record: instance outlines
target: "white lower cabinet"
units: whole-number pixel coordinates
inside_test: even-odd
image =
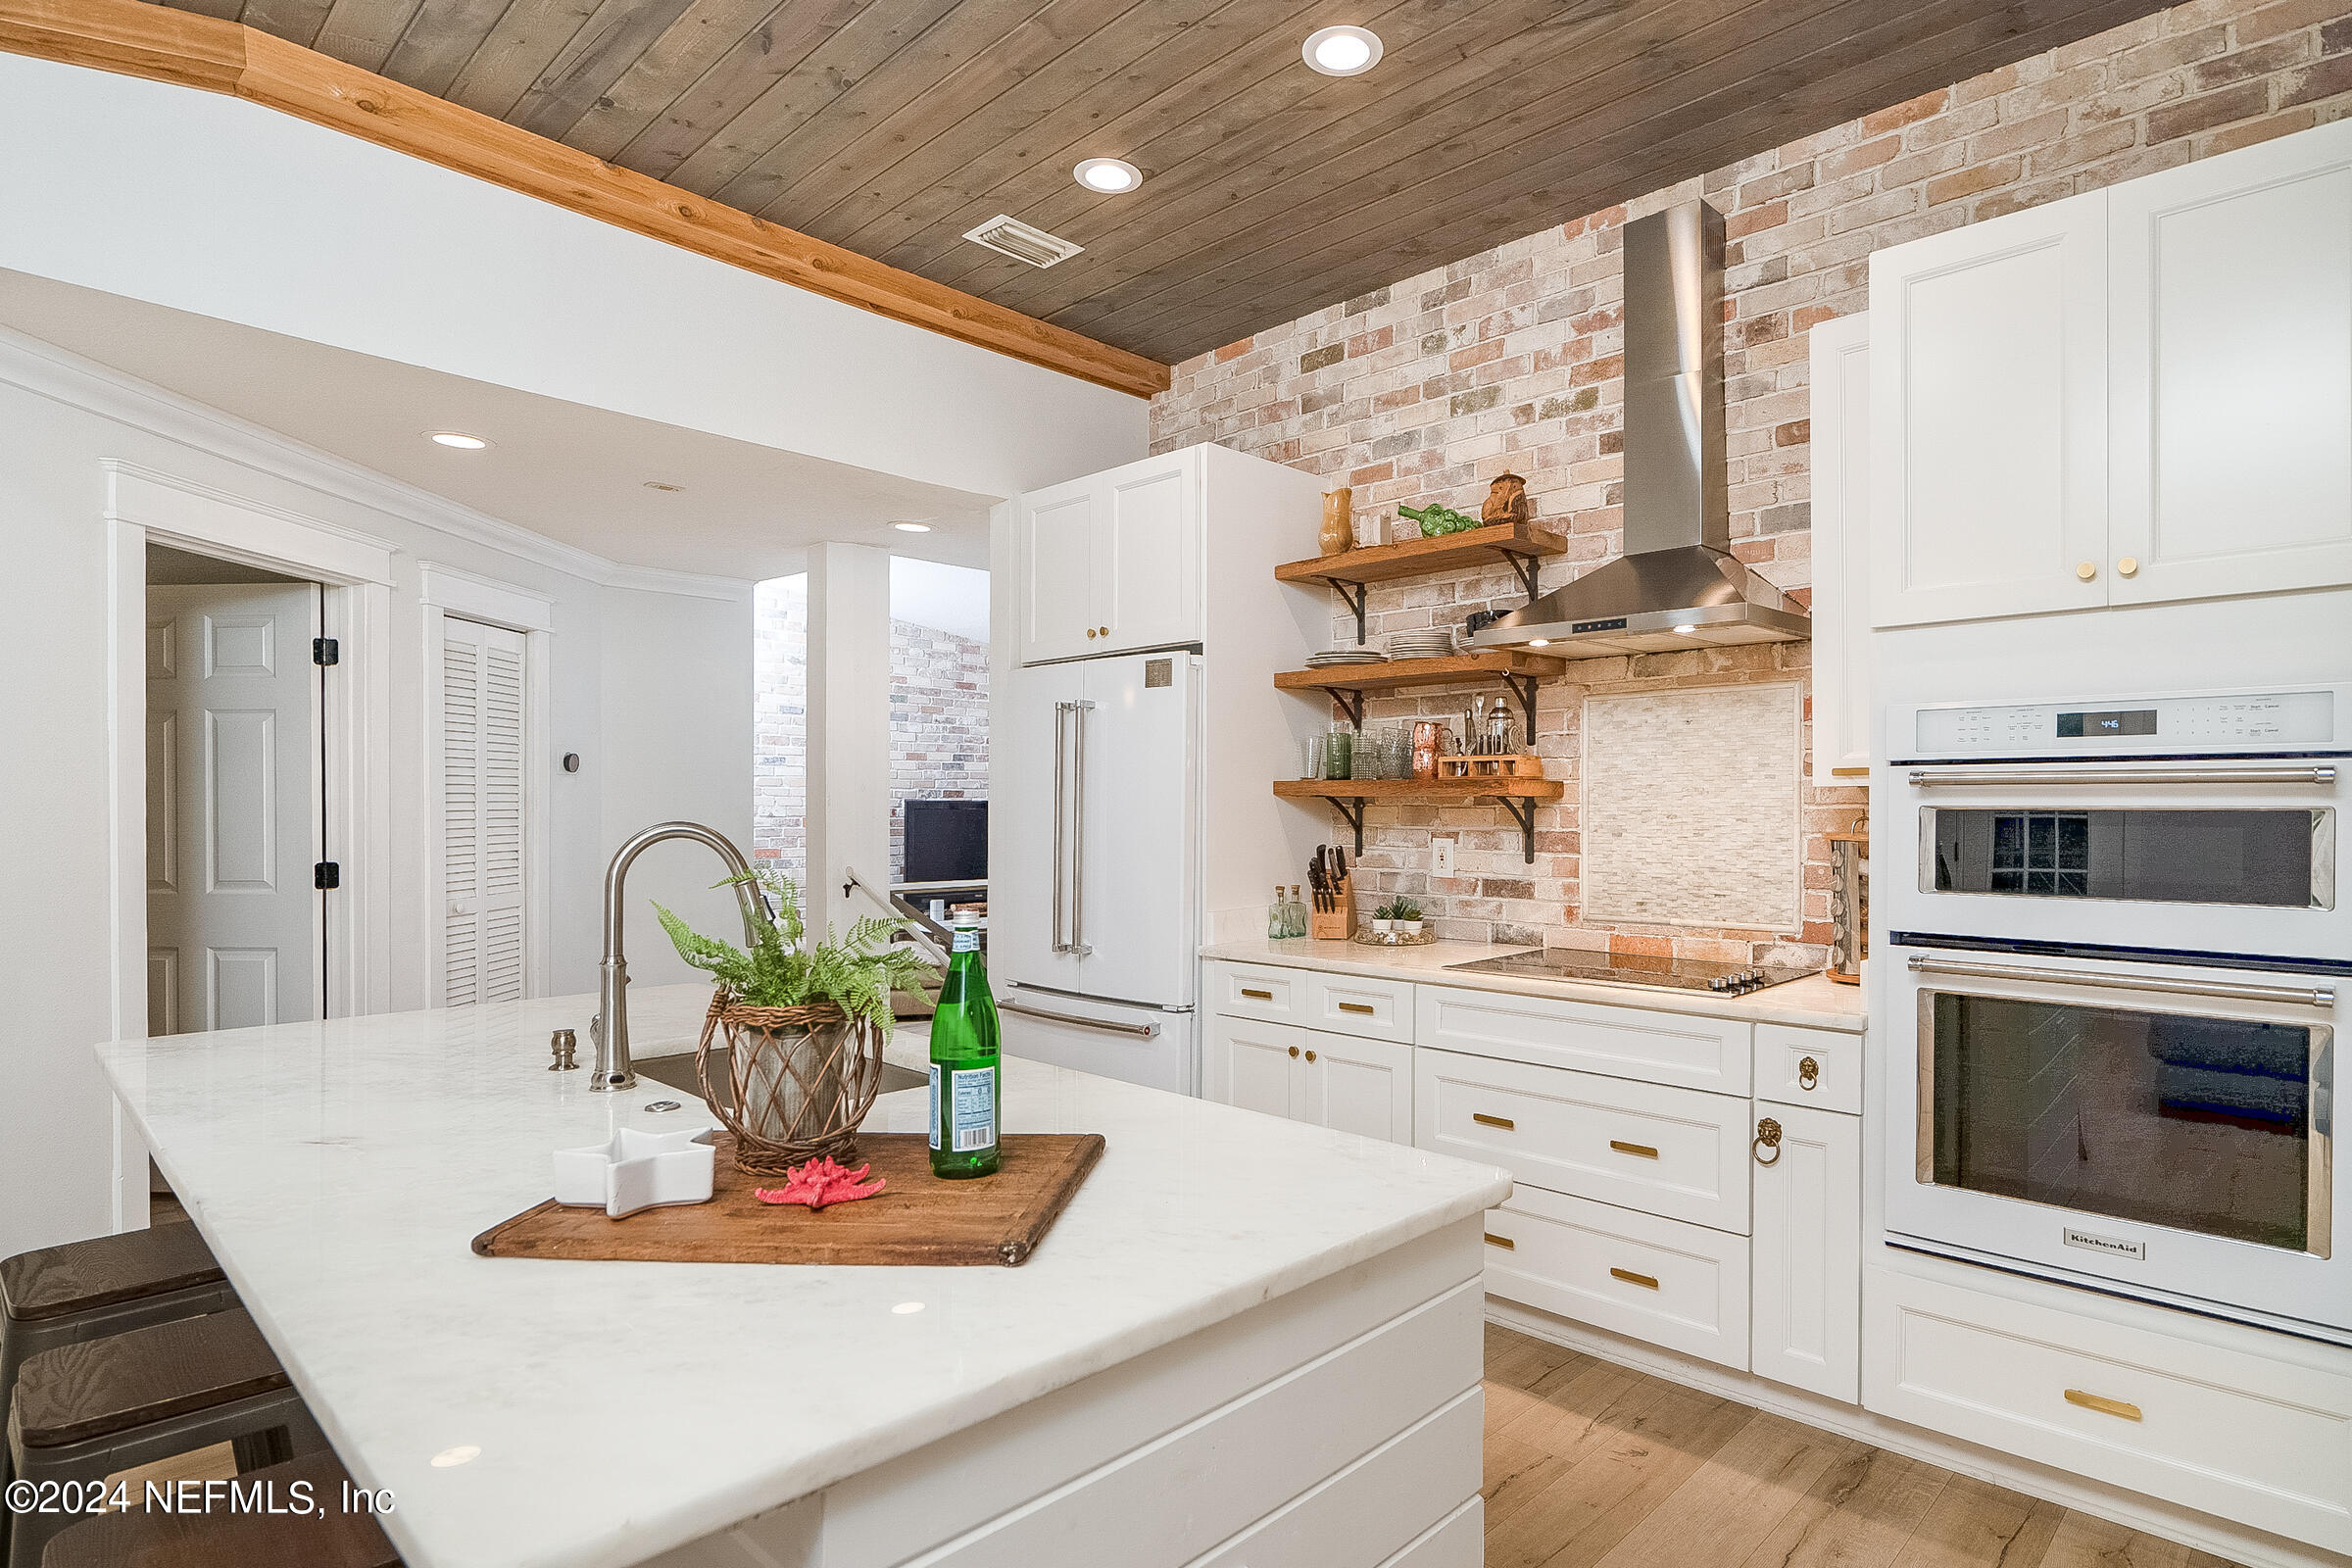
[[[1204,1073],[1206,1098],[1266,1113],[1398,1143],[1412,1143],[1412,1047],[1243,1018],[1216,1016],[1209,1020]]]
[[[1521,1184],[1486,1220],[1488,1293],[1738,1369],[1749,1363],[1749,1241],[1742,1237]]]
[[[1861,1146],[1859,1117],[1812,1108],[1759,1104],[1759,1142],[1767,1118],[1781,1130],[1775,1157],[1769,1165],[1751,1158],[1753,1197],[1751,1243],[1750,1368],[1755,1374],[1848,1403],[1859,1401],[1861,1280]],[[1770,1148],[1756,1148],[1757,1155],[1773,1154]]]
[[[2226,1343],[2241,1337],[2258,1345],[2255,1331],[2169,1322],[2178,1315],[2117,1303],[2096,1314],[1876,1267],[1866,1271],[1870,1351],[1863,1380],[1864,1404],[1875,1412],[2339,1551],[2352,1550],[2352,1376]]]

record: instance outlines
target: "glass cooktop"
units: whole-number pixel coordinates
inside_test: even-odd
[[[1750,966],[1587,950],[1551,948],[1448,965],[1446,969],[1567,981],[1617,984],[1657,989],[1742,994],[1803,978],[1819,970]]]

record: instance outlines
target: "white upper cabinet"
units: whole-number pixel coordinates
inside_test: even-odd
[[[2121,185],[2110,192],[2112,404],[2108,599],[2118,604],[2279,591],[2352,581],[2352,123],[2339,122]]]
[[[1820,322],[1809,332],[1813,490],[1811,518],[1812,585],[1811,778],[1816,785],[1862,781],[1868,773],[1869,756],[1869,317],[1864,313]]]
[[[1200,448],[1196,448],[1143,461],[1020,497],[1016,509],[1016,544],[1021,599],[1021,660],[1025,663],[1170,646],[1201,640],[1202,510],[1204,493]]]
[[[1871,260],[1871,622],[1890,626],[2096,607],[2106,602],[2107,193],[2097,191],[1879,252]]]

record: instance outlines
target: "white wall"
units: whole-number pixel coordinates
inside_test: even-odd
[[[0,55],[0,266],[490,382],[992,496],[1004,496],[1145,455],[1147,402],[850,307],[239,99],[14,55]]]
[[[557,993],[593,988],[601,871],[611,844],[608,821],[695,814],[748,840],[751,809],[749,585],[716,585],[625,574],[617,584],[601,564],[441,503],[55,354],[0,341],[0,552],[12,590],[0,627],[0,947],[10,977],[0,1029],[0,1255],[112,1229],[113,1111],[90,1047],[110,1037],[110,761],[106,720],[109,609],[103,459],[119,459],[394,548],[390,778],[393,853],[392,1005],[424,1006],[435,923],[428,882],[425,750],[427,685],[417,562],[425,559],[547,596],[554,604],[549,704],[550,984]],[[565,750],[584,755],[576,776],[552,765]]]

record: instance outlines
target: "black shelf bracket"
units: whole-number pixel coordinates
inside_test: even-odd
[[[1535,858],[1535,815],[1538,803],[1534,799],[1499,797],[1498,802],[1510,814],[1521,830],[1523,841],[1523,857],[1526,862],[1532,864]],[[1358,856],[1362,852],[1359,837]]]
[[[1360,646],[1367,641],[1366,612],[1368,598],[1368,584],[1336,578],[1326,578],[1329,585],[1337,591],[1354,615],[1356,624],[1356,643]]]
[[[1354,853],[1359,859],[1364,853],[1364,820],[1367,802],[1363,797],[1326,797],[1337,814],[1354,831]]]
[[[1333,702],[1348,718],[1352,728],[1360,734],[1363,726],[1365,700],[1365,693],[1359,689],[1328,688],[1328,694]]]
[[[1519,702],[1524,718],[1523,741],[1529,751],[1534,750],[1536,733],[1536,709],[1539,678],[1532,675],[1518,675],[1505,670],[1501,677]]]
[[[1507,550],[1500,552],[1512,567],[1520,581],[1531,604],[1538,597],[1541,558]]]

